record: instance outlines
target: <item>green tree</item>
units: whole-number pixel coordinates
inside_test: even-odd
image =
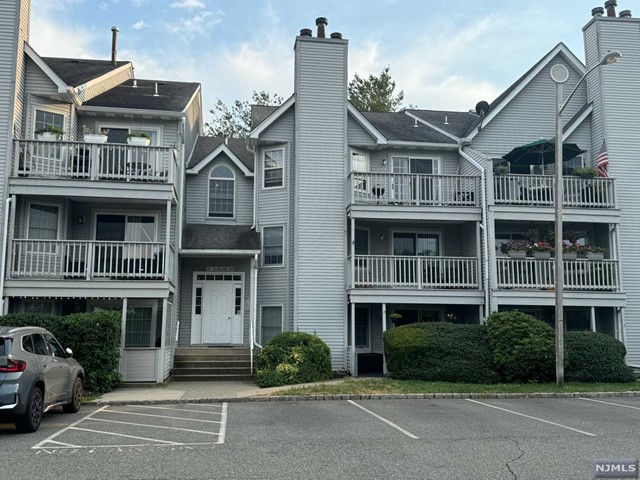
[[[404,92],[400,91],[397,95],[394,96],[394,91],[396,87],[396,82],[392,80],[390,73],[390,67],[386,66],[378,76],[370,74],[368,78],[362,78],[356,73],[353,80],[348,84],[348,92],[349,100],[359,111],[386,112],[392,112],[398,110],[404,99]]]
[[[222,137],[238,137],[243,136],[250,131],[251,121],[251,105],[278,106],[283,103],[283,98],[276,94],[272,94],[266,91],[257,92],[253,90],[251,102],[247,101],[236,100],[229,106],[218,97],[215,107],[209,111],[213,116],[213,121],[205,123],[205,133],[208,135]]]

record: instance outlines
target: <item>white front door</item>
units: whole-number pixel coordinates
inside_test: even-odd
[[[202,336],[202,344],[231,344],[232,342],[234,311],[235,305],[234,305],[233,282],[225,282],[216,281],[204,283],[203,289]]]

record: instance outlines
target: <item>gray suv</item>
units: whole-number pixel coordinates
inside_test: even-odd
[[[52,334],[43,328],[33,327],[0,327],[0,422],[13,422],[19,432],[34,432],[39,428],[43,413],[60,404],[65,412],[74,413],[80,409],[83,393],[84,371],[78,362],[73,357],[70,349],[64,350]]]

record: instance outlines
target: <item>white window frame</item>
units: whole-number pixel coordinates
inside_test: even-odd
[[[159,240],[160,226],[160,221],[159,214],[155,212],[132,212],[96,210],[92,212],[92,222],[91,231],[92,239],[96,240],[97,215],[120,215],[125,217],[125,239],[126,237],[126,226],[128,217],[139,216],[154,217],[154,234],[155,240],[151,240],[151,243],[158,243],[162,241]]]
[[[124,320],[124,325],[125,331],[123,336],[124,340],[123,348],[127,350],[138,350],[143,349],[147,350],[152,349],[156,350],[160,347],[155,347],[156,338],[153,338],[157,330],[158,299],[129,299],[127,305],[127,310],[132,308],[141,307],[146,308],[151,307],[152,309],[150,332],[151,337],[150,342],[153,346],[141,347],[126,347],[126,340],[128,316],[128,311],[127,316]],[[161,332],[161,337],[165,333]]]
[[[285,188],[285,178],[286,156],[285,147],[277,147],[263,150],[262,155],[262,188],[265,190],[281,189]],[[266,170],[275,170],[280,168],[282,171],[282,184],[277,186],[266,186]],[[266,160],[266,153],[275,151],[282,151],[282,167],[272,167],[268,168],[265,166]]]
[[[134,118],[132,126],[132,121],[122,121],[112,120],[104,122],[96,122],[96,128],[99,132],[104,129],[127,129],[130,134],[133,131],[151,131],[156,132],[157,143],[155,144],[151,143],[150,146],[164,146],[164,126],[158,125],[136,124]]]
[[[57,208],[58,212],[58,216],[57,229],[55,241],[60,240],[62,224],[62,206],[59,204],[45,202],[31,201],[27,203],[27,219],[26,230],[25,235],[26,239],[35,240],[44,240],[42,239],[34,239],[29,237],[30,226],[31,220],[30,216],[31,206],[33,205],[37,205]]]
[[[391,234],[389,249],[390,255],[394,256],[394,235],[397,233],[408,233],[416,235],[421,234],[425,234],[434,235],[438,236],[438,249],[440,254],[435,257],[443,257],[444,249],[444,241],[443,243],[444,232],[441,230],[409,230],[403,229],[401,230],[391,230],[390,234]],[[418,256],[416,250],[416,254],[413,256]]]
[[[265,308],[280,308],[280,333],[284,332],[284,306],[281,304],[269,304],[265,305],[260,305],[260,341],[262,346],[264,347],[263,330],[264,323],[263,322],[264,315],[263,314]]]
[[[285,265],[285,261],[286,255],[285,248],[286,230],[284,225],[266,225],[261,228],[261,259],[262,267],[267,268],[283,268]],[[270,228],[282,228],[282,263],[278,264],[265,264],[265,254],[264,233],[265,229]]]
[[[222,163],[213,166],[210,171],[207,181],[207,201],[206,206],[207,214],[206,219],[224,220],[235,220],[237,191],[237,186],[236,175],[233,168],[226,164]],[[211,195],[211,181],[215,179],[229,181],[233,181],[233,203],[231,216],[227,216],[211,215],[210,205]],[[213,171],[220,167],[226,168],[232,173],[232,178],[212,177]]]
[[[63,125],[62,129],[66,135],[68,122],[67,114],[48,108],[45,106],[34,105],[32,109],[32,127],[31,132],[33,137],[31,138],[36,139],[35,131],[36,129],[36,121],[37,111],[59,115],[63,116]]]
[[[370,155],[363,151],[355,149],[350,149],[350,169],[353,174],[362,173],[370,173]],[[354,178],[354,189],[359,192],[367,193],[368,191],[367,179],[358,179]],[[357,156],[362,157],[364,161],[365,165],[365,169],[356,169],[354,165],[354,157]]]
[[[404,158],[408,158],[408,167],[410,171],[411,165],[411,160],[431,160],[434,168],[432,170],[434,172],[429,175],[440,175],[441,167],[441,157],[435,156],[425,156],[406,154],[408,155],[392,155],[390,163],[390,173],[397,173],[393,171],[394,163],[394,159]],[[412,172],[408,172],[398,173],[399,174],[419,174]]]

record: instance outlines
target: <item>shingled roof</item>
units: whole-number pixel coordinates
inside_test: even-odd
[[[458,137],[463,137],[473,125],[474,127],[480,117],[473,113],[467,112],[428,110],[406,110],[410,113],[428,122],[433,125]]]
[[[185,224],[182,235],[182,250],[254,250],[259,251],[261,247],[259,234],[249,226],[223,225],[201,224]]]
[[[77,59],[69,58],[41,57],[53,72],[69,86],[79,86],[121,67],[126,64],[132,63],[128,61],[120,61],[115,64],[107,60]]]
[[[217,137],[199,136],[196,143],[193,153],[189,162],[186,168],[192,168],[205,158],[223,143],[225,143],[225,138],[221,137]],[[242,138],[227,138],[226,145],[252,173],[254,170],[254,158],[253,153],[246,149],[246,141]]]
[[[149,110],[160,111],[183,112],[200,86],[200,83],[136,79],[131,79],[85,102],[86,106],[92,106]],[[155,95],[157,83],[157,95]]]
[[[455,140],[422,123],[418,122],[416,127],[416,120],[402,112],[362,112],[362,115],[381,133],[390,141],[403,141],[414,142],[437,143],[447,143],[456,144]]]

